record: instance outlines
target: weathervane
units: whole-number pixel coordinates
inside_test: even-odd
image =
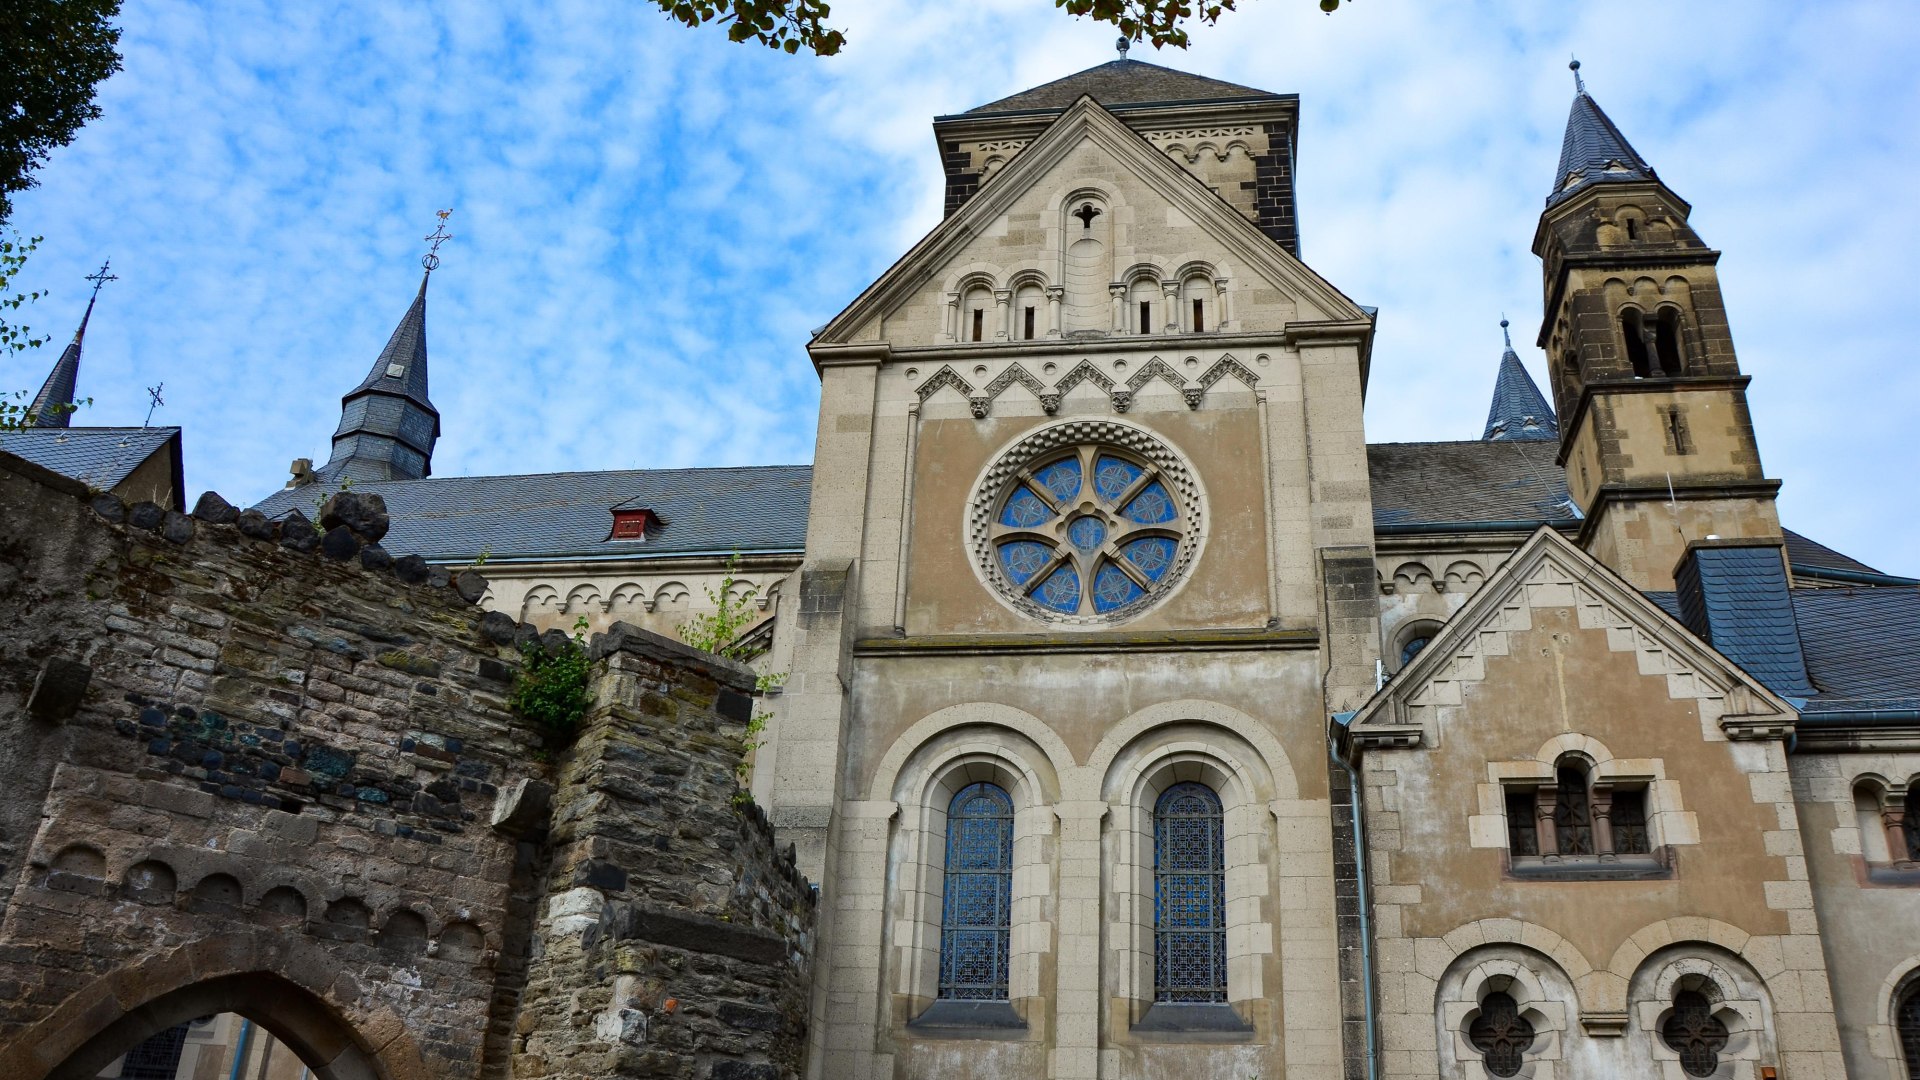
[[[143,428],[150,426],[152,415],[157,408],[165,404],[162,394],[164,387],[164,382],[157,385],[145,388],[150,397],[150,406],[146,418],[143,422]]]
[[[93,283],[93,297],[96,298],[101,287],[108,281],[118,280],[118,276],[109,273],[110,259],[104,261],[101,268],[94,274],[87,275],[83,278]]]
[[[1576,83],[1577,92],[1581,94],[1586,94],[1583,77],[1580,74],[1581,65],[1576,57],[1570,60],[1569,69],[1573,72]]]
[[[446,232],[446,222],[453,210],[449,208],[437,212],[438,221],[434,232],[423,238],[430,246],[429,252],[422,257],[421,263],[424,269],[429,273],[438,268],[440,261],[436,252],[442,244],[453,238],[453,234]]]
[[[1130,47],[1130,39],[1125,36],[1121,36],[1115,44],[1121,60],[1126,58]]]

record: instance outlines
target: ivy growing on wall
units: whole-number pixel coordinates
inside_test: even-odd
[[[763,652],[743,635],[757,619],[755,601],[760,593],[757,586],[742,586],[738,579],[740,557],[737,552],[727,561],[718,590],[709,587],[705,591],[714,611],[698,614],[675,628],[683,641],[696,648],[747,664]],[[742,758],[736,767],[736,776],[742,790],[736,794],[735,801],[743,804],[752,800],[746,789],[750,780],[754,751],[764,742],[759,738],[772,714],[757,710],[749,719],[744,737]],[[787,676],[786,672],[757,674],[755,695],[762,696],[779,687]]]
[[[585,636],[588,621],[583,616],[576,621],[572,637],[552,651],[540,640],[528,641],[521,646],[523,662],[508,700],[509,707],[526,719],[545,737],[550,748],[564,745],[572,740],[584,717],[589,701],[587,685],[589,668]]]

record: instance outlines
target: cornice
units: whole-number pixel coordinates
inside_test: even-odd
[[[1318,630],[1255,630],[1066,632],[1041,634],[922,635],[887,638],[866,638],[854,641],[853,650],[856,657],[974,656],[978,655],[1160,653],[1309,650],[1319,648]]]

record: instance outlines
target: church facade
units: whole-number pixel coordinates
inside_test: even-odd
[[[449,565],[485,560],[490,607],[545,626],[632,621],[670,632],[737,552],[736,576],[756,590],[762,673],[785,673],[752,765],[751,791],[820,893],[808,1074],[825,1080],[1439,1077],[1890,1078],[1920,1074],[1920,581],[1883,573],[1781,527],[1710,249],[1675,194],[1581,86],[1532,245],[1543,263],[1544,395],[1508,343],[1481,439],[1369,444],[1364,424],[1375,315],[1301,261],[1294,190],[1298,99],[1122,59],[933,123],[946,175],[946,218],[809,342],[822,389],[815,462],[809,467],[433,478],[438,416],[426,394],[425,286],[366,380],[347,395],[332,458],[260,505],[278,516],[301,511],[349,478],[393,509],[394,547]]]

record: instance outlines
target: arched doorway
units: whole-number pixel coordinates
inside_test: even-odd
[[[166,992],[124,1012],[88,1037],[74,1032],[75,1025],[65,1025],[48,1039],[79,1043],[74,1047],[42,1045],[42,1062],[64,1051],[65,1055],[47,1074],[49,1080],[93,1080],[129,1052],[154,1036],[209,1016],[235,1014],[270,1034],[285,1050],[296,1056],[316,1080],[400,1080],[375,1057],[343,1017],[316,995],[286,978],[267,972],[252,972],[216,977]]]

